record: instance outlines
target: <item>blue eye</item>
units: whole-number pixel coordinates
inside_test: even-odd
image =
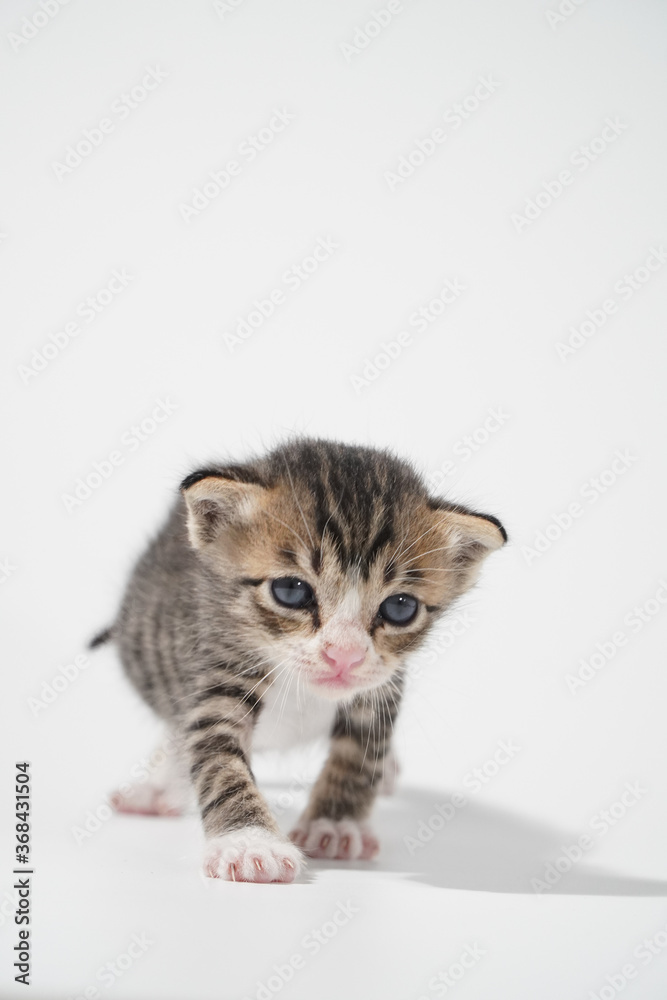
[[[385,599],[380,606],[379,611],[379,616],[390,623],[396,625],[405,625],[412,621],[416,615],[418,609],[419,603],[413,596],[406,594],[395,594]]]
[[[277,603],[290,608],[303,608],[313,603],[314,599],[313,591],[308,583],[295,577],[283,577],[271,582],[271,592]]]

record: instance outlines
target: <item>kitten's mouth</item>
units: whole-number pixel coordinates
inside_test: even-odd
[[[348,675],[308,675],[308,684],[321,696],[327,698],[351,698],[360,693],[369,689],[375,685],[367,679]]]
[[[354,686],[351,682],[349,677],[339,675],[333,676],[328,675],[311,678],[311,682],[319,687],[324,687],[334,689],[349,689]]]

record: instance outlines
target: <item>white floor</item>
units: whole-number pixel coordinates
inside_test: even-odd
[[[549,893],[535,894],[529,883],[568,841],[567,835],[504,810],[469,803],[427,844],[410,855],[403,839],[413,837],[416,817],[428,817],[446,797],[442,791],[411,788],[380,804],[376,825],[385,846],[375,863],[311,862],[308,876],[293,886],[229,884],[199,877],[197,819],[111,818],[78,848],[64,836],[40,847],[34,896],[39,915],[34,934],[36,973],[31,995],[46,998],[101,996],[173,1000],[263,1000],[277,993],[294,1000],[382,997],[391,1000],[442,996],[448,987],[460,997],[556,1000],[593,996],[630,961],[638,971],[627,996],[664,1000],[667,956],[652,955],[640,942],[654,939],[656,953],[664,947],[667,924],[667,882],[590,863],[576,864]],[[288,786],[272,785],[272,800],[278,805]],[[26,995],[17,985],[2,996]]]

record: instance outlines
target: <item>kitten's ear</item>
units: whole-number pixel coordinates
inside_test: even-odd
[[[187,524],[190,541],[194,548],[203,549],[217,538],[220,532],[228,527],[248,521],[259,508],[263,496],[266,492],[264,487],[255,482],[243,481],[215,470],[201,470],[190,475],[181,483],[181,490],[187,506]]]
[[[451,504],[437,504],[438,515],[441,520],[441,528],[451,549],[451,558],[461,566],[476,569],[490,553],[502,547],[507,540],[507,534],[501,523],[495,516],[474,512],[460,505]]]

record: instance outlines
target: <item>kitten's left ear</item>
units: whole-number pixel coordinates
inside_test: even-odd
[[[478,566],[487,555],[503,546],[509,537],[502,524],[495,516],[476,512],[459,505],[436,502],[435,506],[441,519],[441,529],[445,536],[455,562],[471,568]]]
[[[237,478],[237,473],[227,474],[223,471],[211,470],[200,470],[185,478],[180,486],[187,508],[187,523],[190,542],[194,548],[202,550],[215,541],[225,529],[247,522],[259,508],[266,491],[264,486]]]

